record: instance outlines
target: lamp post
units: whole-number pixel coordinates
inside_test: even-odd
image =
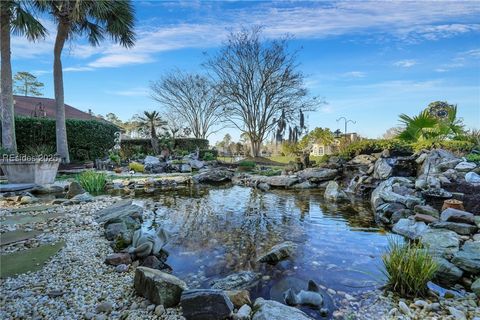
[[[341,117],[336,120],[337,122],[343,119],[344,121],[345,130],[344,133],[346,137],[347,131],[347,127],[348,123],[351,123],[356,124],[356,121],[350,120],[345,117]]]

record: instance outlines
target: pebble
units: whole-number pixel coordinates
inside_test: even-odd
[[[399,303],[399,310],[404,314],[407,316],[411,317],[411,313],[410,309],[406,304],[405,302],[401,301]]]
[[[102,303],[97,305],[95,309],[97,313],[102,313],[100,312],[106,313],[110,313],[113,308],[113,307],[112,303],[108,302],[104,302]]]
[[[157,305],[155,308],[154,313],[158,316],[160,316],[164,314],[165,313],[165,309],[163,305]]]
[[[119,273],[123,273],[128,271],[128,266],[125,264],[120,264],[115,267],[115,271]]]

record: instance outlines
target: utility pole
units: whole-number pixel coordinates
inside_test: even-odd
[[[345,117],[341,117],[336,120],[337,122],[337,123],[341,120],[343,119],[344,121],[344,131],[345,129],[344,133],[346,137],[347,131],[347,127],[348,123],[351,123],[356,124],[356,121],[350,120]]]

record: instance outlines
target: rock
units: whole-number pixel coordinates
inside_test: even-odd
[[[91,202],[94,200],[94,197],[87,192],[84,192],[84,193],[76,195],[72,198],[71,197],[70,202],[76,204],[78,203]]]
[[[325,190],[324,195],[325,199],[336,201],[345,199],[349,199],[347,195],[344,191],[340,189],[338,183],[334,181],[329,181]]]
[[[131,234],[128,229],[126,223],[122,222],[108,224],[106,228],[105,229],[105,237],[110,241],[114,240],[117,236],[130,234],[129,235],[131,238]]]
[[[471,162],[463,161],[456,165],[454,169],[458,171],[470,171],[476,168],[477,167],[475,163]]]
[[[409,218],[413,213],[411,210],[407,209],[402,209],[394,212],[391,217],[390,222],[393,224],[397,223],[400,219],[402,219]]]
[[[224,278],[211,281],[212,288],[216,289],[231,290],[246,289],[255,285],[260,277],[260,275],[251,271],[242,271],[230,275]]]
[[[471,286],[471,290],[480,298],[480,277],[478,278],[473,282]]]
[[[22,204],[30,204],[40,201],[37,198],[32,195],[23,195],[25,196],[21,196],[19,203]]]
[[[95,309],[96,312],[99,313],[110,313],[112,311],[113,307],[112,303],[108,302],[105,302],[98,304]]]
[[[204,167],[204,165],[205,165],[203,161],[193,159],[189,161],[189,166],[190,164],[191,168],[198,170]]]
[[[404,314],[409,317],[412,317],[411,311],[409,307],[407,306],[405,302],[401,301],[399,303],[399,310]]]
[[[161,270],[168,269],[171,268],[163,262],[159,260],[156,256],[152,255],[151,255],[147,257],[142,261],[141,266],[153,269]]]
[[[434,217],[438,219],[440,217],[439,212],[438,210],[428,205],[416,205],[414,208],[414,212],[417,213]]]
[[[162,305],[157,305],[154,310],[155,315],[160,316],[164,314],[165,312],[165,307]]]
[[[215,183],[222,182],[231,181],[232,178],[234,174],[233,172],[227,169],[223,169],[215,168],[216,169],[212,169],[201,172],[193,176],[193,180],[197,182],[198,183]]]
[[[280,187],[287,188],[292,186],[298,182],[299,180],[297,176],[295,175],[279,175],[281,176],[277,176],[263,177],[261,181],[262,182],[266,183],[272,187]]]
[[[123,273],[128,271],[128,266],[125,264],[120,264],[115,267],[115,271],[119,273]]]
[[[401,219],[393,226],[392,231],[413,240],[417,239],[423,235],[428,229],[427,225],[423,222],[419,222],[412,219]]]
[[[463,271],[447,260],[443,258],[439,257],[435,257],[435,261],[437,262],[438,268],[435,274],[435,279],[442,284],[451,285],[457,282],[463,276]]]
[[[121,221],[124,217],[130,217],[135,220],[141,221],[141,217],[143,212],[143,208],[137,205],[132,204],[132,200],[124,200],[102,210],[97,213],[96,222],[101,223],[113,223]]]
[[[316,188],[317,186],[317,184],[311,182],[307,180],[308,181],[306,181],[299,183],[296,184],[291,187],[294,189],[309,189]]]
[[[453,263],[461,269],[473,274],[480,274],[480,241],[467,241],[458,252],[455,253],[451,261]]]
[[[276,245],[270,249],[270,251],[260,257],[257,261],[262,262],[264,262],[274,264],[282,260],[287,258],[293,254],[296,249],[296,244],[290,241],[287,241]]]
[[[232,303],[227,296],[222,290],[208,289],[196,289],[194,290],[187,290],[182,293],[181,298],[182,313],[185,318],[191,320],[223,320],[232,314],[234,307]]]
[[[465,176],[465,181],[472,184],[480,184],[480,175],[474,172],[468,172]]]
[[[276,301],[270,300],[265,300],[262,298],[257,298],[252,309],[256,310],[253,315],[252,320],[310,320],[312,319],[299,309],[292,307],[287,306]]]
[[[399,203],[385,203],[376,208],[376,210],[374,214],[375,216],[375,220],[380,223],[389,224],[391,223],[391,219],[394,213],[400,210],[406,209],[404,205]]]
[[[421,221],[427,223],[425,224],[429,224],[438,221],[438,219],[430,215],[427,215],[418,213],[413,216],[413,218],[417,221]]]
[[[453,317],[456,320],[467,320],[467,319],[463,311],[461,311],[453,307],[448,307],[449,312]]]
[[[252,311],[251,307],[248,305],[246,304],[242,306],[234,316],[234,320],[246,320],[250,319],[250,314]]]
[[[312,280],[308,281],[308,286],[307,290],[301,290],[296,294],[293,288],[289,288],[284,294],[284,300],[287,305],[294,306],[299,306],[297,305],[314,307],[315,309],[319,309],[323,306],[324,300],[323,296],[320,292],[319,286]],[[347,299],[350,300],[347,295],[346,296]]]
[[[447,208],[441,213],[441,217],[440,217],[442,221],[456,222],[463,223],[471,224],[475,224],[474,214],[468,212],[456,209],[451,208]]]
[[[422,164],[421,171],[424,174],[440,173],[447,170],[447,169],[451,169],[455,167],[461,160],[455,157],[455,155],[448,151],[441,149],[436,149],[430,151],[425,159]]]
[[[392,177],[380,183],[375,189],[372,193],[371,198],[371,204],[374,209],[378,208],[381,204],[386,203],[400,203],[409,208],[413,209],[417,205],[422,204],[422,199],[416,196],[415,190],[413,188],[413,183],[409,179],[402,177]]]
[[[137,257],[142,258],[146,257],[150,255],[155,255],[159,253],[161,249],[165,246],[168,241],[169,237],[165,230],[161,227],[159,227],[155,230],[150,230],[146,231],[142,229],[138,229],[138,230],[134,232],[132,240],[132,245],[127,252]]]
[[[351,160],[348,162],[352,164],[365,165],[369,165],[377,160],[377,158],[371,155],[368,155],[362,154],[355,157]]]
[[[470,235],[476,232],[479,229],[474,225],[462,223],[450,222],[435,222],[430,225],[431,227],[436,228],[442,228],[454,231],[458,234],[463,235]]]
[[[155,166],[160,164],[160,162],[159,158],[152,156],[147,155],[144,160],[144,165],[147,166]]]
[[[374,171],[373,177],[376,179],[383,180],[388,178],[392,175],[393,169],[390,165],[387,158],[380,158],[375,162]]]
[[[459,250],[459,236],[454,232],[449,230],[443,229],[430,229],[425,232],[420,238],[421,242],[427,247],[430,253],[439,257],[450,258],[455,253]]]
[[[180,167],[180,172],[185,173],[193,172],[192,171],[192,167],[188,164],[182,164]]]
[[[260,182],[257,186],[257,188],[263,191],[267,191],[270,190],[270,185],[264,182]]]
[[[68,199],[71,199],[78,195],[82,194],[86,192],[81,186],[78,182],[74,181],[69,184],[68,191],[66,195],[67,200]]]
[[[308,180],[312,182],[317,183],[334,179],[337,176],[338,172],[336,169],[318,168],[308,168],[298,172],[297,175],[303,180]]]
[[[230,291],[225,291],[230,300],[236,308],[240,308],[241,306],[246,305],[246,304],[251,305],[250,294],[248,290],[228,290]]]
[[[126,253],[115,253],[106,257],[105,262],[105,263],[110,265],[117,266],[123,264],[127,265],[132,263],[131,257],[130,254]]]
[[[429,175],[430,176],[424,175],[420,175],[415,181],[415,187],[417,190],[421,190],[440,189],[441,187],[441,181],[437,177]]]
[[[148,299],[155,304],[160,304],[167,308],[176,306],[179,302],[183,291],[187,289],[187,284],[173,275],[157,270],[140,266],[136,269],[134,281],[134,287],[137,294]]]

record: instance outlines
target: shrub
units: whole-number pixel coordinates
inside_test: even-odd
[[[370,154],[374,153],[381,152],[386,149],[394,152],[403,153],[410,153],[413,151],[410,144],[396,139],[366,139],[357,141],[347,145],[340,150],[339,155],[342,157],[349,159],[361,154]]]
[[[129,163],[129,169],[134,171],[137,172],[144,172],[144,165],[137,162],[133,162]]]
[[[247,168],[249,168],[253,169],[256,165],[254,161],[247,160],[243,160],[238,163],[239,168],[240,167]]]
[[[107,122],[96,120],[87,120],[67,119],[66,124],[70,158],[73,160],[94,160],[106,156],[108,152],[114,145],[114,133],[120,129],[112,124]],[[25,153],[39,145],[46,146],[50,149],[56,150],[56,139],[55,120],[46,118],[24,117],[15,117],[15,127],[18,150],[19,153]]]
[[[150,139],[130,139],[126,140],[121,140],[120,146],[121,146],[120,153],[121,159],[130,159],[139,158],[140,155],[153,154],[153,150]]]
[[[467,161],[474,162],[478,164],[480,164],[480,154],[476,154],[472,153],[466,156]]]
[[[206,161],[215,160],[218,156],[218,151],[213,149],[203,149],[199,150],[199,158]],[[211,158],[207,159],[206,160],[207,154],[210,154],[207,156]]]
[[[387,278],[387,287],[401,295],[407,297],[412,297],[423,296],[428,292],[427,283],[432,280],[438,268],[438,266],[433,257],[418,243],[415,244],[403,243],[399,240],[391,238],[389,241],[389,247],[387,253],[382,256],[382,259],[385,270],[383,271]]]
[[[197,147],[201,150],[202,149],[208,149],[209,142],[207,139],[187,138],[176,138],[174,141],[174,148],[176,149],[185,150],[191,152],[192,152],[196,151]]]
[[[79,183],[87,192],[92,193],[98,193],[104,190],[106,183],[106,174],[101,172],[97,172],[93,170],[89,170],[81,173],[82,174],[77,175],[76,179]]]
[[[42,144],[41,145],[31,146],[27,146],[24,151],[26,155],[34,156],[47,155],[51,155],[56,153],[56,151],[55,146]]]
[[[120,165],[121,161],[120,155],[116,153],[112,152],[109,155],[109,159],[114,163],[118,165]]]
[[[467,153],[471,151],[474,147],[473,143],[469,141],[451,140],[445,140],[441,141],[423,141],[417,142],[413,144],[413,150],[418,151],[424,149],[430,149],[439,148],[443,149],[448,150],[455,153]]]

